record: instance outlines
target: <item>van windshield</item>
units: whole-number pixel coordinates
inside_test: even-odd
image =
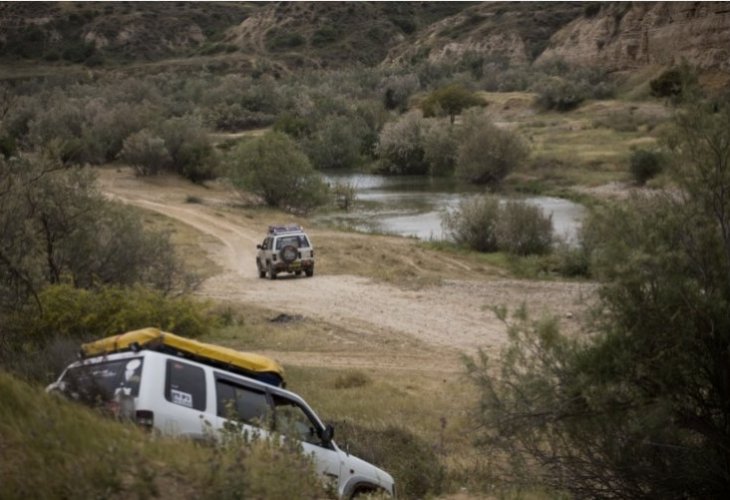
[[[118,395],[137,396],[139,392],[143,358],[126,358],[125,359],[91,364],[85,364],[70,368],[66,373],[63,379],[64,387],[63,391],[71,397],[92,405],[102,404],[113,399]]]

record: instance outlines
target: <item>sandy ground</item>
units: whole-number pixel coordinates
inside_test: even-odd
[[[316,272],[313,278],[289,278],[285,275],[276,280],[259,279],[255,263],[256,244],[264,238],[265,226],[232,216],[229,211],[216,209],[235,202],[235,194],[224,188],[202,188],[171,177],[162,177],[149,180],[136,178],[128,169],[115,170],[102,170],[99,181],[102,189],[109,197],[180,220],[208,236],[205,250],[223,271],[205,281],[197,293],[212,299],[246,303],[266,307],[278,311],[319,319],[355,332],[377,343],[386,338],[395,343],[402,339],[404,345],[413,341],[446,352],[474,352],[478,347],[495,353],[506,341],[506,326],[492,313],[491,306],[504,305],[513,309],[525,302],[533,315],[544,313],[560,316],[564,329],[577,331],[579,318],[593,295],[594,286],[590,284],[552,281],[548,282],[505,279],[445,280],[439,285],[416,290],[409,290],[352,275],[327,275]],[[367,352],[355,352],[340,361],[351,366],[368,366]],[[190,195],[199,198],[203,203],[185,202]],[[411,361],[416,365],[422,361],[416,358]]]

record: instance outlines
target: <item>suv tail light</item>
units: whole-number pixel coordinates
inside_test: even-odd
[[[143,427],[148,429],[152,429],[154,424],[154,415],[153,411],[147,410],[137,410],[135,415],[137,424]]]

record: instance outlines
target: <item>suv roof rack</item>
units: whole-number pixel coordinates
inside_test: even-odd
[[[229,348],[213,345],[182,337],[154,328],[146,328],[104,338],[96,341],[82,344],[81,353],[84,358],[120,352],[147,349],[183,357],[211,366],[247,376],[277,386],[285,387],[283,368],[273,359],[257,354],[237,351]]]
[[[291,224],[287,225],[269,225],[268,230],[269,234],[274,234],[274,235],[283,233],[292,232],[302,232],[303,230],[302,226],[298,224]]]

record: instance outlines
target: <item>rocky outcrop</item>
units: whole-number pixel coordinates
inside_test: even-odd
[[[598,65],[612,71],[633,70],[649,65],[671,65],[679,63],[683,59],[702,69],[730,72],[730,3],[720,2],[658,2],[647,3],[626,3],[605,4],[591,16],[585,15],[575,20],[552,36],[548,48],[539,56],[538,61],[559,57],[571,63],[581,65]]]
[[[386,64],[409,64],[425,59],[431,62],[452,61],[468,54],[507,62],[512,65],[528,64],[543,50],[552,35],[583,13],[584,5],[579,2],[483,2],[469,7],[462,12],[439,21],[423,29],[416,37],[412,37],[391,49],[385,61]]]

